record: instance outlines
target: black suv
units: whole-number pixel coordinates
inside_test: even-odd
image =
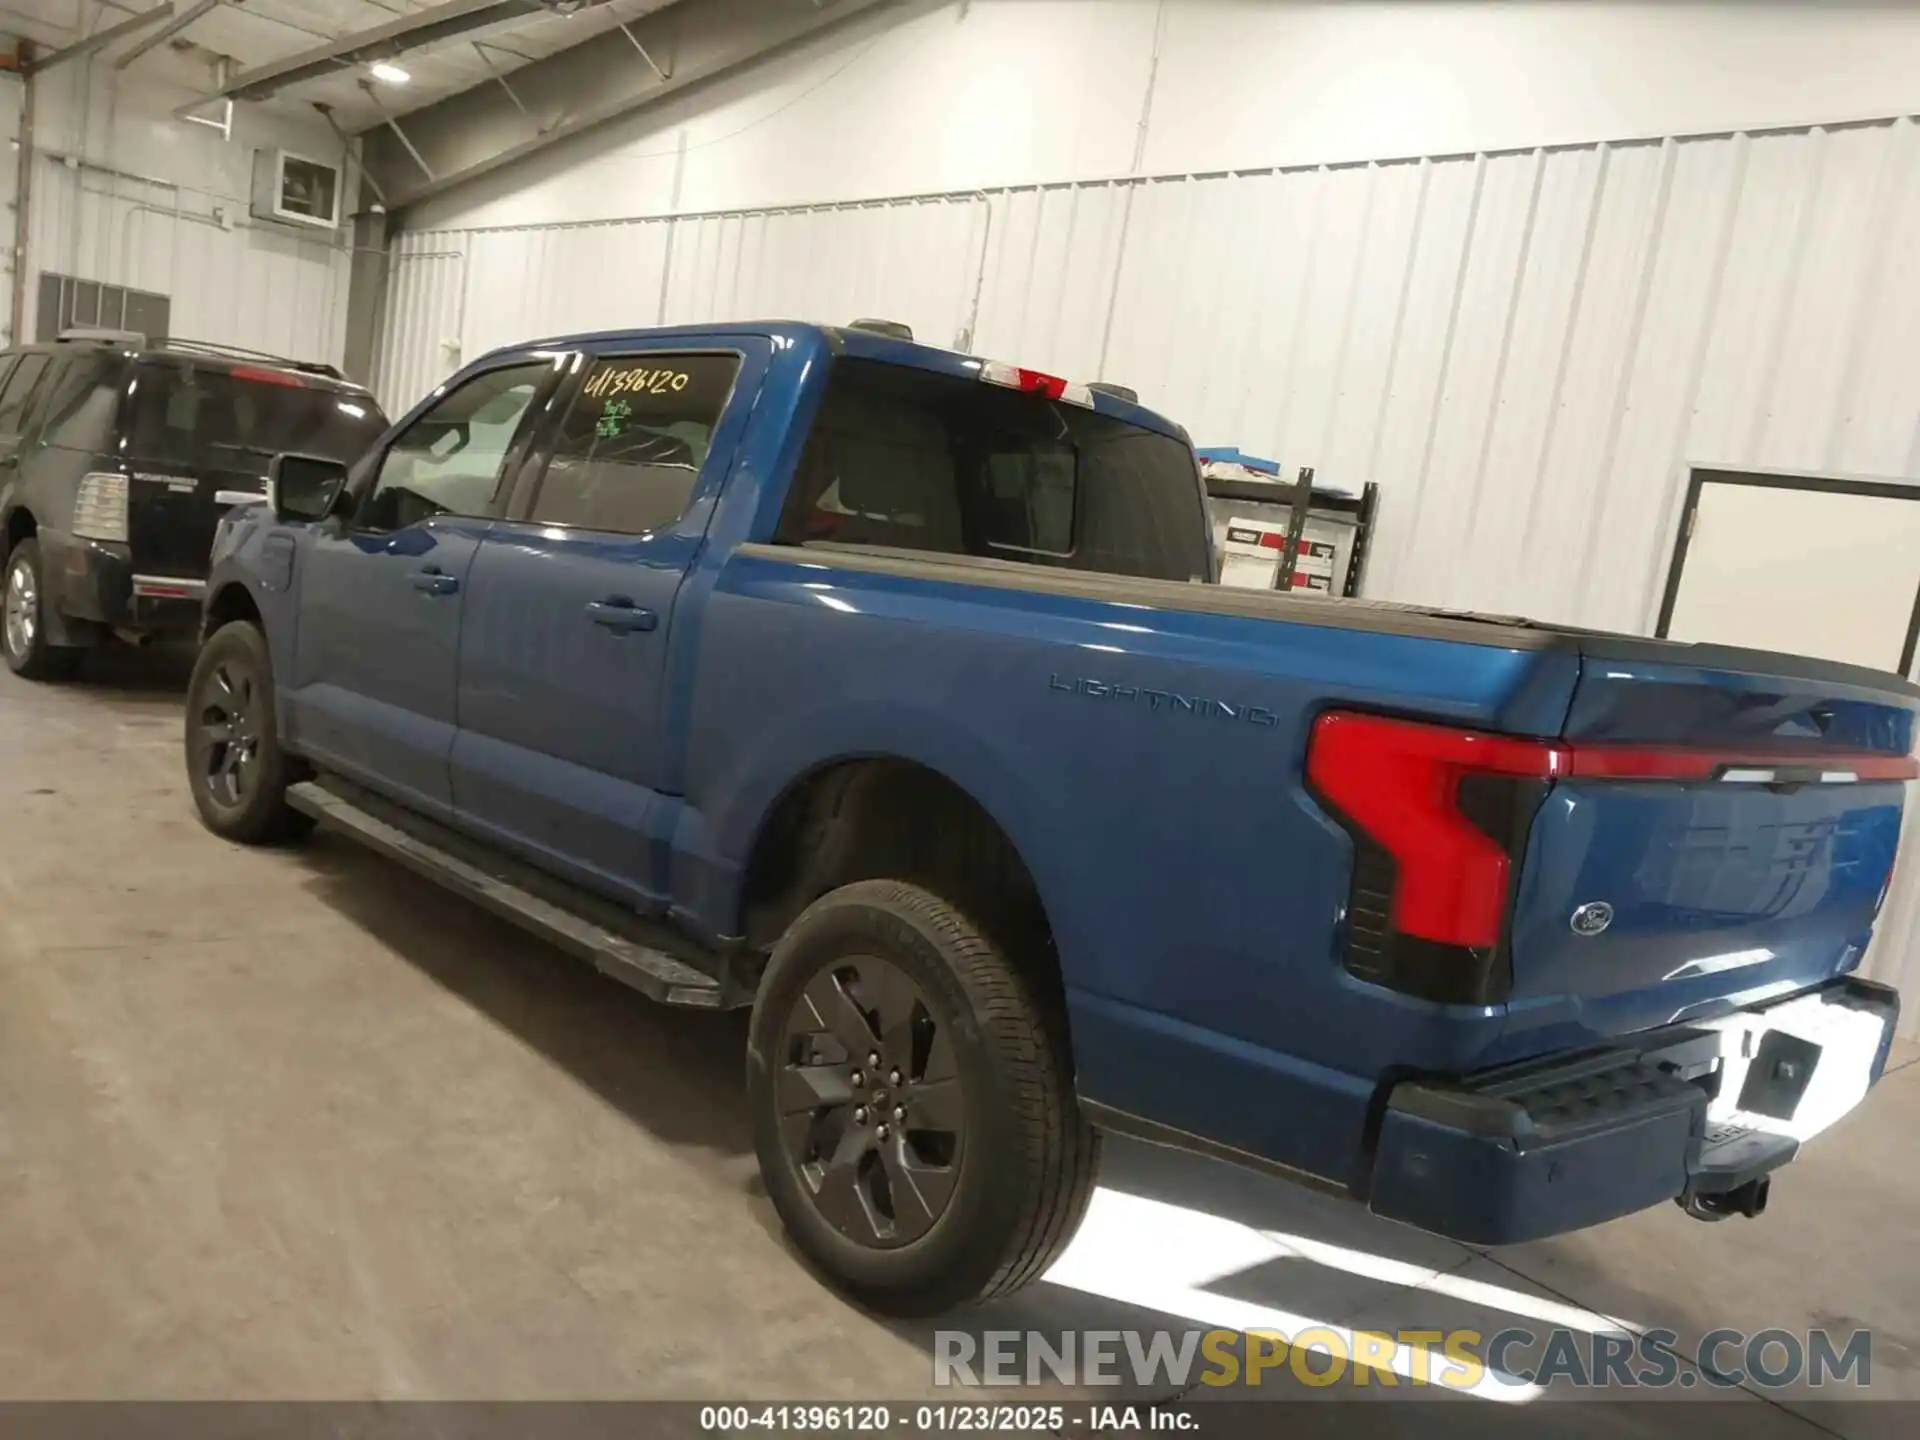
[[[198,627],[213,530],[226,509],[261,497],[270,457],[283,451],[352,461],[386,429],[387,419],[371,396],[332,368],[184,341],[146,342],[143,337],[115,333],[80,335],[0,353],[0,650],[12,671],[35,679],[70,674],[84,650],[114,636],[136,643],[167,632],[191,633]]]

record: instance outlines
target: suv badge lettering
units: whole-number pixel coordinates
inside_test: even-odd
[[[1143,704],[1153,713],[1183,714],[1246,723],[1263,728],[1277,728],[1277,714],[1267,707],[1235,703],[1092,679],[1062,677],[1056,673],[1049,676],[1049,688],[1055,691],[1097,699]]]
[[[1611,924],[1614,914],[1613,908],[1608,902],[1597,901],[1584,904],[1574,910],[1570,918],[1570,928],[1577,936],[1590,937],[1604,932]]]

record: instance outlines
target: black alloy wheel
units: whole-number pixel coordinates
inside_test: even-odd
[[[776,1081],[782,1150],[823,1220],[858,1245],[885,1249],[906,1245],[925,1236],[944,1215],[953,1196],[967,1139],[960,1079],[951,1041],[915,982],[893,962],[872,955],[851,957],[821,970],[799,993],[789,1013]]]
[[[923,1316],[1015,1291],[1039,1279],[1072,1239],[1094,1188],[1100,1144],[1077,1105],[1062,1013],[1000,945],[953,902],[909,880],[869,879],[850,882],[817,898],[786,927],[761,976],[750,1025],[746,1079],[756,1155],[770,1201],[797,1250],[820,1274],[861,1305],[892,1316]]]
[[[196,809],[207,828],[226,839],[254,845],[296,838],[311,829],[312,819],[288,807],[287,788],[311,773],[302,761],[283,750],[278,734],[271,655],[263,633],[249,621],[233,621],[219,628],[200,649],[188,687],[183,740],[187,778]]]
[[[191,736],[195,783],[203,787],[214,804],[229,811],[243,809],[258,790],[261,768],[262,708],[259,703],[259,684],[243,658],[222,659],[211,667],[206,685],[195,697],[198,707]]]

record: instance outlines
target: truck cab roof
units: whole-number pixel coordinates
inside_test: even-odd
[[[917,368],[963,378],[976,377],[990,358],[935,346],[868,329],[793,321],[752,321],[625,329],[552,336],[531,343],[504,348],[512,350],[641,344],[680,341],[710,343],[730,336],[772,338],[778,343],[824,349],[827,353]],[[1093,391],[1092,406],[1097,412],[1190,443],[1186,429],[1160,413],[1103,389]]]

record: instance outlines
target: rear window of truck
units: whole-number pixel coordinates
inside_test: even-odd
[[[1210,535],[1192,452],[1174,438],[1070,404],[967,379],[876,361],[844,358],[835,362],[786,507],[779,537],[783,543],[826,542],[995,558],[1101,573],[1181,581],[1209,579]]]
[[[369,396],[299,382],[275,370],[207,366],[191,361],[147,360],[136,366],[137,383],[132,399],[131,449],[142,459],[183,464],[202,463],[237,454],[263,459],[286,450],[351,462],[383,433],[387,419]]]

